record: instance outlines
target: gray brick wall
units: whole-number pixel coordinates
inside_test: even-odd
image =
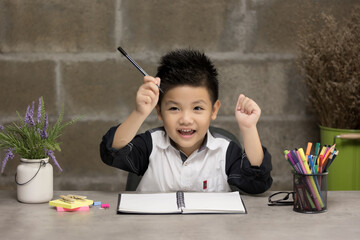
[[[155,74],[160,56],[171,49],[191,47],[205,51],[214,61],[219,70],[221,84],[220,99],[223,105],[213,125],[225,128],[241,138],[233,113],[237,96],[244,93],[257,101],[262,109],[262,116],[258,124],[262,142],[273,155],[273,172],[274,182],[272,190],[288,190],[292,188],[290,169],[283,156],[283,150],[303,146],[309,141],[319,141],[319,130],[307,104],[306,90],[296,69],[296,35],[299,23],[313,12],[321,10],[331,11],[339,18],[347,14],[357,1],[325,0],[316,1],[317,6],[307,5],[301,0],[211,0],[207,1],[193,0],[170,1],[164,0],[106,0],[102,1],[36,0],[0,0],[0,124],[4,125],[16,119],[16,111],[24,113],[28,104],[43,95],[48,113],[55,118],[64,104],[66,120],[81,115],[85,116],[81,121],[65,130],[62,139],[62,152],[57,152],[56,156],[64,170],[61,174],[55,169],[55,190],[98,190],[119,191],[124,190],[127,173],[107,166],[101,162],[98,149],[101,138],[109,127],[123,121],[135,106],[134,97],[143,77],[115,49],[121,44],[149,74]],[[18,162],[18,158],[9,162],[3,175],[0,179],[0,189],[16,189],[13,178]],[[161,125],[154,112],[142,126],[141,131]],[[0,152],[2,159],[5,152]]]

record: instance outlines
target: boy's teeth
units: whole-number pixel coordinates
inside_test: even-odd
[[[182,134],[191,134],[195,131],[193,130],[187,130],[183,129],[185,130],[180,130],[178,131]]]

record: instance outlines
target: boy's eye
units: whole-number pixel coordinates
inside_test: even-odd
[[[175,111],[180,110],[176,107],[170,107],[169,110],[171,111]]]
[[[194,110],[198,111],[203,110],[203,108],[199,106],[195,106],[197,107],[194,107]]]

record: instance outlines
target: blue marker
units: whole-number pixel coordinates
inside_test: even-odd
[[[309,155],[308,157],[310,165],[311,165],[311,173],[314,174],[315,174],[315,169],[314,162],[312,158],[312,155]]]

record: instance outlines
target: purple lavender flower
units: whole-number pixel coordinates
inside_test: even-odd
[[[33,100],[32,105],[30,109],[30,106],[28,106],[27,111],[25,117],[25,124],[29,124],[30,126],[34,126],[35,124],[33,119],[34,109],[34,104],[35,104]]]
[[[48,117],[47,113],[45,113],[45,117],[43,131],[47,131],[46,130],[48,126]]]
[[[24,122],[25,124],[29,124],[29,118],[30,106],[30,104],[27,108],[26,114],[25,115]]]
[[[38,108],[37,118],[37,122],[39,125],[41,118],[41,96],[39,99]]]
[[[30,119],[30,125],[33,126],[35,125],[33,118],[34,112],[35,103],[33,100],[32,105],[32,106],[29,113]]]
[[[4,160],[3,158],[1,172],[2,174],[3,172],[7,162],[11,159],[14,158],[13,150],[14,152],[15,148],[14,148],[9,148],[6,154]]]
[[[38,132],[42,139],[44,139],[48,138],[48,135],[46,131],[48,126],[48,116],[45,112],[45,118],[43,130],[39,129],[38,128]]]
[[[4,129],[4,128],[1,124],[0,126],[0,130],[3,131]]]
[[[35,103],[33,100],[32,105],[30,111],[30,115],[33,116],[34,112]]]
[[[38,132],[41,138],[44,139],[48,138],[48,135],[46,131],[44,130],[42,130],[38,129]]]
[[[54,152],[51,150],[49,150],[45,148],[46,155],[48,155],[54,162],[54,163],[58,168],[61,172],[63,171],[59,164],[56,160],[55,155],[54,157]]]

